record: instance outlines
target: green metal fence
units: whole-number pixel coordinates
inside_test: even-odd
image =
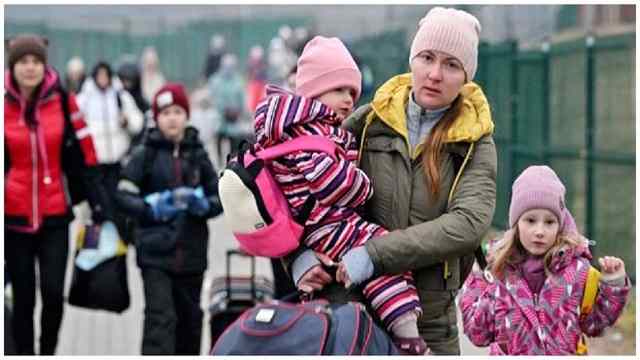
[[[5,23],[5,37],[24,32],[36,33],[46,36],[50,41],[49,62],[61,72],[65,71],[66,62],[74,55],[81,56],[89,70],[99,60],[104,60],[116,65],[122,54],[132,54],[139,57],[145,46],[154,46],[158,52],[161,69],[167,79],[186,83],[190,87],[196,85],[202,72],[211,35],[217,33],[225,36],[228,50],[237,55],[243,65],[251,46],[260,45],[267,49],[272,38],[277,36],[279,27],[285,24],[293,27],[306,26],[311,22],[307,18],[281,18],[279,19],[252,19],[250,23],[242,20],[202,21],[175,28],[163,30],[157,35],[134,35],[127,31],[119,32],[92,31],[55,28],[42,24]]]
[[[406,33],[403,29],[396,31],[391,31],[366,37],[348,44],[350,51],[357,56],[362,64],[366,64],[371,68],[373,75],[373,85],[371,91],[363,91],[360,101],[361,105],[371,100],[376,89],[391,77],[408,71],[408,50],[406,47]]]
[[[516,176],[526,167],[533,164],[548,164],[554,168],[567,187],[567,203],[574,215],[580,229],[590,238],[597,241],[594,256],[613,255],[623,257],[634,280],[635,258],[635,105],[635,33],[603,38],[590,37],[566,43],[549,45],[540,50],[518,51],[517,44],[512,42],[498,45],[481,47],[477,80],[489,98],[496,127],[495,137],[498,149],[499,166],[497,207],[493,225],[502,228],[506,227],[511,185]]]

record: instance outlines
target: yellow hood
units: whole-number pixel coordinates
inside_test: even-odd
[[[494,127],[488,102],[480,86],[472,82],[469,82],[463,86],[461,93],[465,96],[461,113],[447,133],[445,142],[475,142],[483,136],[493,132]],[[377,115],[383,122],[403,136],[409,145],[405,111],[411,88],[411,72],[393,77],[378,89],[371,104],[374,111],[370,115]],[[367,116],[367,123],[371,122],[374,116]]]

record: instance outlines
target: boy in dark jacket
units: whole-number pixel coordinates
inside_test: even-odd
[[[139,220],[135,238],[137,262],[142,272],[145,295],[145,313],[142,354],[164,354],[195,355],[199,354],[202,323],[202,312],[199,305],[203,274],[207,266],[207,250],[208,236],[207,219],[220,214],[222,210],[218,197],[216,172],[199,138],[196,129],[186,125],[189,115],[189,104],[184,88],[181,84],[167,83],[154,96],[152,108],[157,127],[151,129],[143,144],[133,150],[131,158],[124,168],[118,186],[117,201],[124,211]]]

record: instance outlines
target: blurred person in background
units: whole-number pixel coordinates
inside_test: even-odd
[[[266,94],[265,90],[267,78],[266,70],[266,65],[264,61],[264,51],[262,47],[257,44],[250,49],[247,64],[247,88],[246,92],[247,96],[247,108],[251,113],[255,112],[256,107],[258,103]]]
[[[310,41],[312,37],[309,30],[306,27],[301,26],[294,28],[293,35],[293,43],[291,49],[297,58],[300,56],[303,50],[305,45]]]
[[[222,57],[226,52],[226,43],[225,38],[219,34],[215,34],[211,36],[209,44],[209,48],[205,62],[203,73],[203,75],[206,82],[212,75],[218,71],[221,61]]]
[[[123,89],[127,91],[134,99],[137,107],[142,113],[146,113],[150,108],[150,104],[144,97],[141,85],[141,74],[140,65],[138,64],[133,56],[124,56],[117,69],[117,75],[121,82]]]
[[[143,115],[138,108],[132,96],[126,91],[117,89],[114,85],[112,67],[107,63],[101,60],[94,67],[90,78],[86,80],[78,97],[78,104],[84,115],[90,132],[94,140],[96,152],[103,183],[108,192],[112,195],[116,191],[122,160],[129,151],[132,138],[141,132],[143,124]],[[121,214],[116,214],[115,222],[123,239],[128,242],[125,220]]]
[[[285,24],[285,25],[280,26],[278,30],[278,37],[283,40],[283,45],[289,49],[291,49],[294,47],[296,39],[294,38],[294,34],[293,30],[290,25]]]
[[[140,61],[142,70],[141,79],[141,83],[143,95],[147,102],[151,103],[154,95],[164,84],[166,80],[161,70],[158,55],[156,49],[152,46],[148,46],[143,50]]]
[[[369,177],[374,188],[373,196],[364,206],[363,217],[391,230],[388,234],[372,238],[364,246],[352,249],[343,256],[337,270],[337,275],[356,285],[365,283],[373,276],[386,273],[394,274],[412,271],[422,304],[423,315],[418,319],[419,333],[435,355],[460,355],[455,298],[473,262],[473,255],[490,226],[495,211],[497,160],[496,150],[492,135],[494,127],[488,102],[481,88],[472,82],[477,68],[479,35],[481,27],[477,19],[467,12],[450,8],[434,7],[420,21],[408,58],[411,72],[392,77],[378,89],[371,103],[356,110],[345,122],[344,127],[355,134],[361,147],[359,166]],[[302,255],[297,258],[315,260],[306,264],[294,260],[292,273],[304,274],[297,284],[325,291],[346,301],[351,297],[320,265],[321,258]]]
[[[286,47],[283,39],[279,37],[276,37],[270,40],[268,59],[268,83],[281,87],[285,86],[286,79],[291,68],[296,64],[297,60],[296,56]]]
[[[221,120],[220,116],[213,106],[212,99],[206,86],[203,86],[193,91],[190,95],[190,103],[192,106],[190,114],[190,120],[193,126],[198,130],[200,139],[207,150],[213,145],[214,134]]]
[[[297,64],[290,69],[290,70],[287,76],[285,89],[292,91],[295,91],[296,84]]]
[[[140,143],[148,126],[148,122],[150,106],[143,95],[141,85],[141,74],[139,65],[133,57],[125,57],[121,62],[117,70],[117,75],[122,85],[122,88],[129,93],[134,100],[137,107],[143,116],[143,123],[140,130],[137,134],[133,134],[129,148],[130,150]]]
[[[208,86],[214,106],[222,118],[222,120],[216,132],[216,144],[218,160],[217,165],[221,167],[224,163],[225,156],[222,152],[222,141],[229,141],[231,150],[234,150],[244,136],[240,122],[246,113],[245,90],[244,80],[238,69],[237,57],[232,54],[225,54],[222,59],[220,68],[209,80]]]
[[[84,63],[82,59],[78,56],[74,56],[67,62],[65,78],[64,85],[67,91],[72,93],[77,94],[80,90],[86,77],[86,72]]]
[[[65,277],[69,248],[69,225],[74,217],[71,200],[71,191],[78,185],[83,185],[91,208],[93,221],[99,223],[111,218],[112,208],[108,195],[100,182],[96,155],[92,139],[75,99],[75,95],[67,92],[61,85],[58,73],[47,62],[48,41],[37,35],[22,34],[6,41],[8,68],[5,73],[4,118],[4,253],[8,275],[12,281],[13,299],[12,329],[17,352],[26,355],[34,355],[34,312],[36,300],[36,278],[39,284],[42,303],[39,354],[54,355],[58,340],[58,335],[63,315]],[[36,260],[38,272],[36,277]]]

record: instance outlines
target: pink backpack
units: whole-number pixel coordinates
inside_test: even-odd
[[[269,161],[297,151],[317,151],[326,153],[335,158],[336,144],[325,137],[314,135],[299,137],[257,152],[252,146],[239,152],[236,157],[230,160],[221,175],[218,186],[225,221],[239,243],[242,250],[251,255],[275,258],[284,256],[297,248],[304,229],[304,225],[315,203],[315,199],[310,196],[297,217],[292,215],[289,205],[282,191],[273,177],[267,165]]]

